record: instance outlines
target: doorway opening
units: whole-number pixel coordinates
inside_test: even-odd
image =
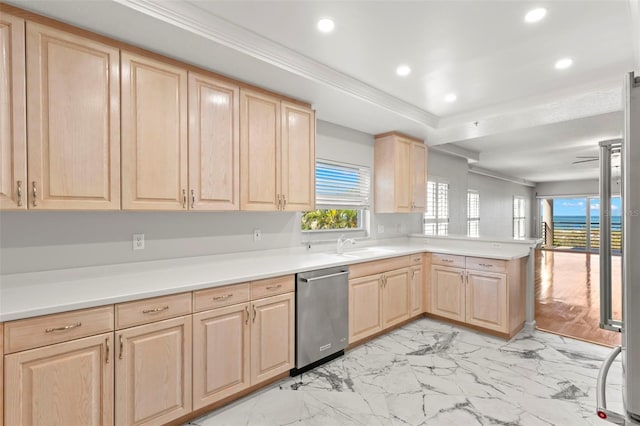
[[[600,201],[598,196],[593,197],[549,198],[540,199],[539,211],[540,235],[543,240],[542,249],[536,251],[535,268],[536,322],[539,329],[608,346],[620,345],[620,334],[599,328],[600,312],[599,268],[600,230]],[[611,206],[612,264],[612,296],[614,317],[621,318],[621,197],[613,197]]]

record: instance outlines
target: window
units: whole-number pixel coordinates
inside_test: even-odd
[[[436,178],[427,182],[426,212],[424,216],[424,235],[448,235],[449,215],[449,210],[448,206],[449,202],[448,195],[449,184]]]
[[[347,230],[363,229],[363,211],[369,207],[370,181],[370,171],[369,167],[319,160],[316,163],[316,210],[303,213],[301,219],[301,230],[306,231]]]
[[[513,201],[513,239],[525,239],[525,199],[522,197],[514,196]]]
[[[480,218],[479,213],[479,193],[473,190],[469,190],[467,194],[467,236],[472,237],[479,237],[479,222]]]

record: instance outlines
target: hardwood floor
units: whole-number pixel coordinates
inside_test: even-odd
[[[621,340],[620,334],[599,328],[600,309],[599,286],[599,254],[538,250],[536,252],[535,279],[536,293],[535,318],[539,329],[607,346],[619,345]],[[612,261],[612,284],[613,316],[617,319],[621,318],[621,256],[613,256]]]

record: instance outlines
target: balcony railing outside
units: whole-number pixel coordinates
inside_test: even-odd
[[[553,221],[553,248],[581,250],[587,250],[587,227],[585,222],[580,223],[573,221]],[[591,220],[589,236],[590,236],[590,250],[598,250],[600,245],[600,231],[599,222]],[[621,230],[619,222],[612,221],[612,236],[611,247],[613,251],[621,251]]]

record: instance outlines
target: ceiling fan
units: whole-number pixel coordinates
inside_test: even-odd
[[[597,161],[599,160],[599,156],[576,156],[576,158],[577,160],[572,162],[571,164],[575,164],[588,162]]]

